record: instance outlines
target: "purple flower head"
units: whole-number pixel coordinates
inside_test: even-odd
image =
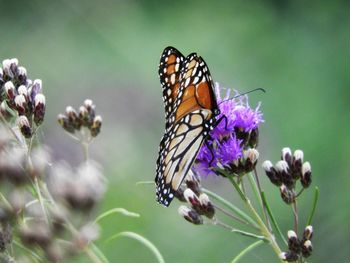
[[[252,137],[257,141],[257,130],[259,126],[263,121],[261,111],[259,110],[260,104],[253,110],[249,105],[247,95],[234,98],[230,98],[231,89],[227,89],[226,96],[221,97],[219,85],[216,82],[215,90],[219,109],[221,113],[217,116],[217,120],[222,119],[211,132],[205,143],[201,148],[195,162],[193,168],[195,172],[201,175],[207,175],[213,173],[213,169],[224,169],[234,167],[243,157],[243,151],[251,146]],[[236,91],[235,95],[239,95]],[[252,134],[256,135],[256,136],[250,136]]]

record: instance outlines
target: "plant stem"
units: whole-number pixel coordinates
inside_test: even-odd
[[[89,246],[86,246],[84,249],[84,250],[86,254],[91,260],[94,263],[102,263],[102,262],[97,255],[93,252]]]
[[[274,251],[278,257],[282,252],[277,243],[274,236],[269,230],[253,206],[247,196],[243,194],[243,193],[236,182],[235,181],[232,175],[227,174],[226,176],[230,181],[239,194],[244,203],[247,208],[251,213],[253,217],[259,226],[262,234],[269,242],[269,243]]]
[[[89,143],[87,142],[81,142],[82,148],[83,146],[84,161],[86,161],[86,163],[89,159]]]
[[[298,235],[298,214],[297,203],[296,199],[295,199],[292,204],[292,208],[294,217],[294,230],[297,235]]]

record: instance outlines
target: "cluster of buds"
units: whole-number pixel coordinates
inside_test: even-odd
[[[207,217],[207,218],[211,219],[215,216],[215,211],[214,207],[209,198],[205,193],[202,193],[199,180],[194,174],[190,171],[186,179],[186,184],[187,188],[185,190],[181,188],[175,193],[175,197],[179,199],[179,200],[183,202],[187,202],[190,206],[181,205],[178,210],[179,214],[185,218],[188,221],[196,225],[203,224],[203,216]]]
[[[282,149],[282,155],[281,160],[277,162],[274,166],[270,161],[265,161],[262,166],[266,174],[272,183],[280,188],[281,196],[284,201],[288,204],[293,203],[297,195],[295,191],[296,183],[299,179],[303,188],[308,188],[311,183],[311,166],[309,162],[304,162],[304,153],[300,150],[296,150],[292,156],[291,149],[286,147]]]
[[[293,230],[288,231],[288,245],[289,251],[281,253],[280,256],[281,259],[288,262],[293,262],[298,260],[301,258],[306,258],[310,256],[312,252],[313,248],[311,241],[311,240],[313,233],[313,227],[310,225],[304,229],[303,236],[300,240],[297,235]]]
[[[18,65],[18,60],[14,58],[15,59],[7,59],[2,62],[2,68],[0,68],[0,114],[8,121],[12,120],[14,117],[18,117],[17,122],[21,132],[26,138],[30,138],[33,133],[33,125],[39,126],[42,123],[44,119],[46,103],[45,102],[45,96],[41,93],[42,87],[42,82],[39,78],[33,81],[27,78],[27,70],[23,67]]]
[[[96,137],[99,133],[101,128],[102,122],[102,117],[95,114],[95,106],[91,99],[86,99],[83,105],[79,107],[79,113],[73,107],[67,106],[65,114],[58,114],[58,120],[59,124],[69,133],[76,134],[76,131],[79,132],[85,136],[84,128],[88,128],[91,137]]]

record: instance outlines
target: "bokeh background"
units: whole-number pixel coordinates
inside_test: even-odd
[[[146,248],[133,240],[119,239],[107,244],[103,240],[116,233],[126,230],[138,232],[153,242],[159,249],[167,262],[230,262],[251,240],[212,226],[195,227],[177,215],[178,201],[167,209],[156,204],[153,185],[136,185],[137,181],[153,180],[158,145],[164,126],[162,98],[157,72],[160,54],[166,46],[173,45],[186,54],[195,51],[205,58],[214,79],[224,87],[237,89],[242,92],[259,87],[266,88],[267,94],[257,93],[249,95],[252,107],[261,101],[265,122],[261,128],[259,152],[262,160],[271,159],[274,163],[279,157],[283,146],[304,150],[305,158],[311,162],[313,170],[313,186],[318,185],[321,193],[314,224],[314,254],[308,262],[346,262],[350,257],[349,245],[350,241],[350,174],[349,169],[350,143],[349,137],[350,119],[350,4],[346,1],[248,1],[188,1],[45,1],[0,1],[0,59],[17,57],[28,70],[30,78],[42,78],[47,102],[47,114],[41,137],[52,149],[55,159],[65,159],[74,165],[82,161],[81,149],[57,125],[56,117],[68,104],[77,107],[87,98],[92,98],[103,118],[103,131],[91,147],[91,156],[103,164],[109,183],[109,189],[99,211],[121,206],[142,215],[139,219],[116,216],[105,219],[102,223],[102,240],[98,244],[111,262],[154,262],[154,257]],[[281,203],[277,189],[271,186],[259,168],[263,184],[284,232],[292,228],[292,212]],[[204,179],[204,185],[240,205],[240,201],[226,182],[220,178]],[[263,246],[248,255],[241,262],[278,262],[268,246]],[[313,194],[309,189],[300,201],[301,221],[306,222]],[[83,256],[73,262],[89,262]]]

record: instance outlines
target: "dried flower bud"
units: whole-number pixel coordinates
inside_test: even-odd
[[[292,156],[291,149],[288,147],[286,147],[282,149],[282,157],[281,159],[287,162],[287,163],[290,167],[292,164]]]
[[[100,132],[100,131],[102,124],[102,117],[98,115],[99,116],[96,116],[93,120],[90,130],[91,131],[91,135],[92,137],[96,137]]]
[[[45,249],[45,256],[48,262],[55,263],[63,262],[64,256],[64,252],[61,247],[56,243],[52,243],[47,247]]]
[[[42,94],[40,93],[36,95],[34,101],[34,121],[37,126],[38,126],[43,122],[45,113],[46,103],[45,96]]]
[[[47,224],[46,224],[41,221],[31,221],[29,225],[25,225],[20,227],[19,230],[19,236],[24,245],[31,247],[37,245],[38,245],[43,248],[46,248],[52,241],[52,234]]]
[[[311,176],[311,166],[309,162],[304,162],[302,166],[302,170],[301,183],[304,188],[305,188],[309,187],[312,181]]]
[[[70,133],[74,133],[75,131],[74,127],[73,125],[65,115],[61,114],[59,114],[57,118],[58,118],[58,122],[66,131]]]
[[[291,174],[291,172],[287,162],[283,160],[281,160],[276,163],[275,168],[280,177],[282,182],[290,189],[294,187],[295,182],[292,177]]]
[[[195,211],[183,205],[181,206],[180,206],[178,210],[179,214],[185,218],[185,219],[191,223],[196,224],[194,225],[199,225],[203,224],[203,220],[201,216]]]
[[[300,242],[296,234],[293,230],[289,230],[287,236],[288,234],[288,246],[289,250],[294,252],[296,253],[300,253],[301,247]]]
[[[309,257],[312,253],[313,248],[312,244],[310,240],[306,240],[302,245],[301,250],[303,256],[305,257]]]
[[[25,115],[27,111],[27,107],[28,108],[27,102],[24,95],[20,94],[22,95],[17,95],[14,100],[15,105],[19,115]]]
[[[263,162],[262,166],[265,171],[266,174],[272,183],[277,186],[281,186],[282,182],[281,183],[281,179],[273,166],[272,162],[268,160],[264,162]]]
[[[303,235],[303,239],[306,240],[311,240],[313,235],[313,227],[311,225],[307,226],[304,230]]]
[[[293,191],[289,189],[283,184],[282,184],[280,188],[281,197],[285,203],[290,204],[295,201],[295,195]]]
[[[25,138],[30,138],[32,135],[32,130],[30,126],[29,122],[26,116],[22,115],[23,116],[19,116],[18,121],[18,125],[22,134]]]
[[[213,218],[214,214],[215,216],[215,211],[214,207],[209,198],[205,193],[203,193],[199,196],[199,200],[201,205],[202,211],[205,216],[209,218]]]
[[[284,261],[291,262],[296,261],[298,259],[298,255],[294,252],[290,251],[286,252],[282,252],[279,256],[280,259]]]

